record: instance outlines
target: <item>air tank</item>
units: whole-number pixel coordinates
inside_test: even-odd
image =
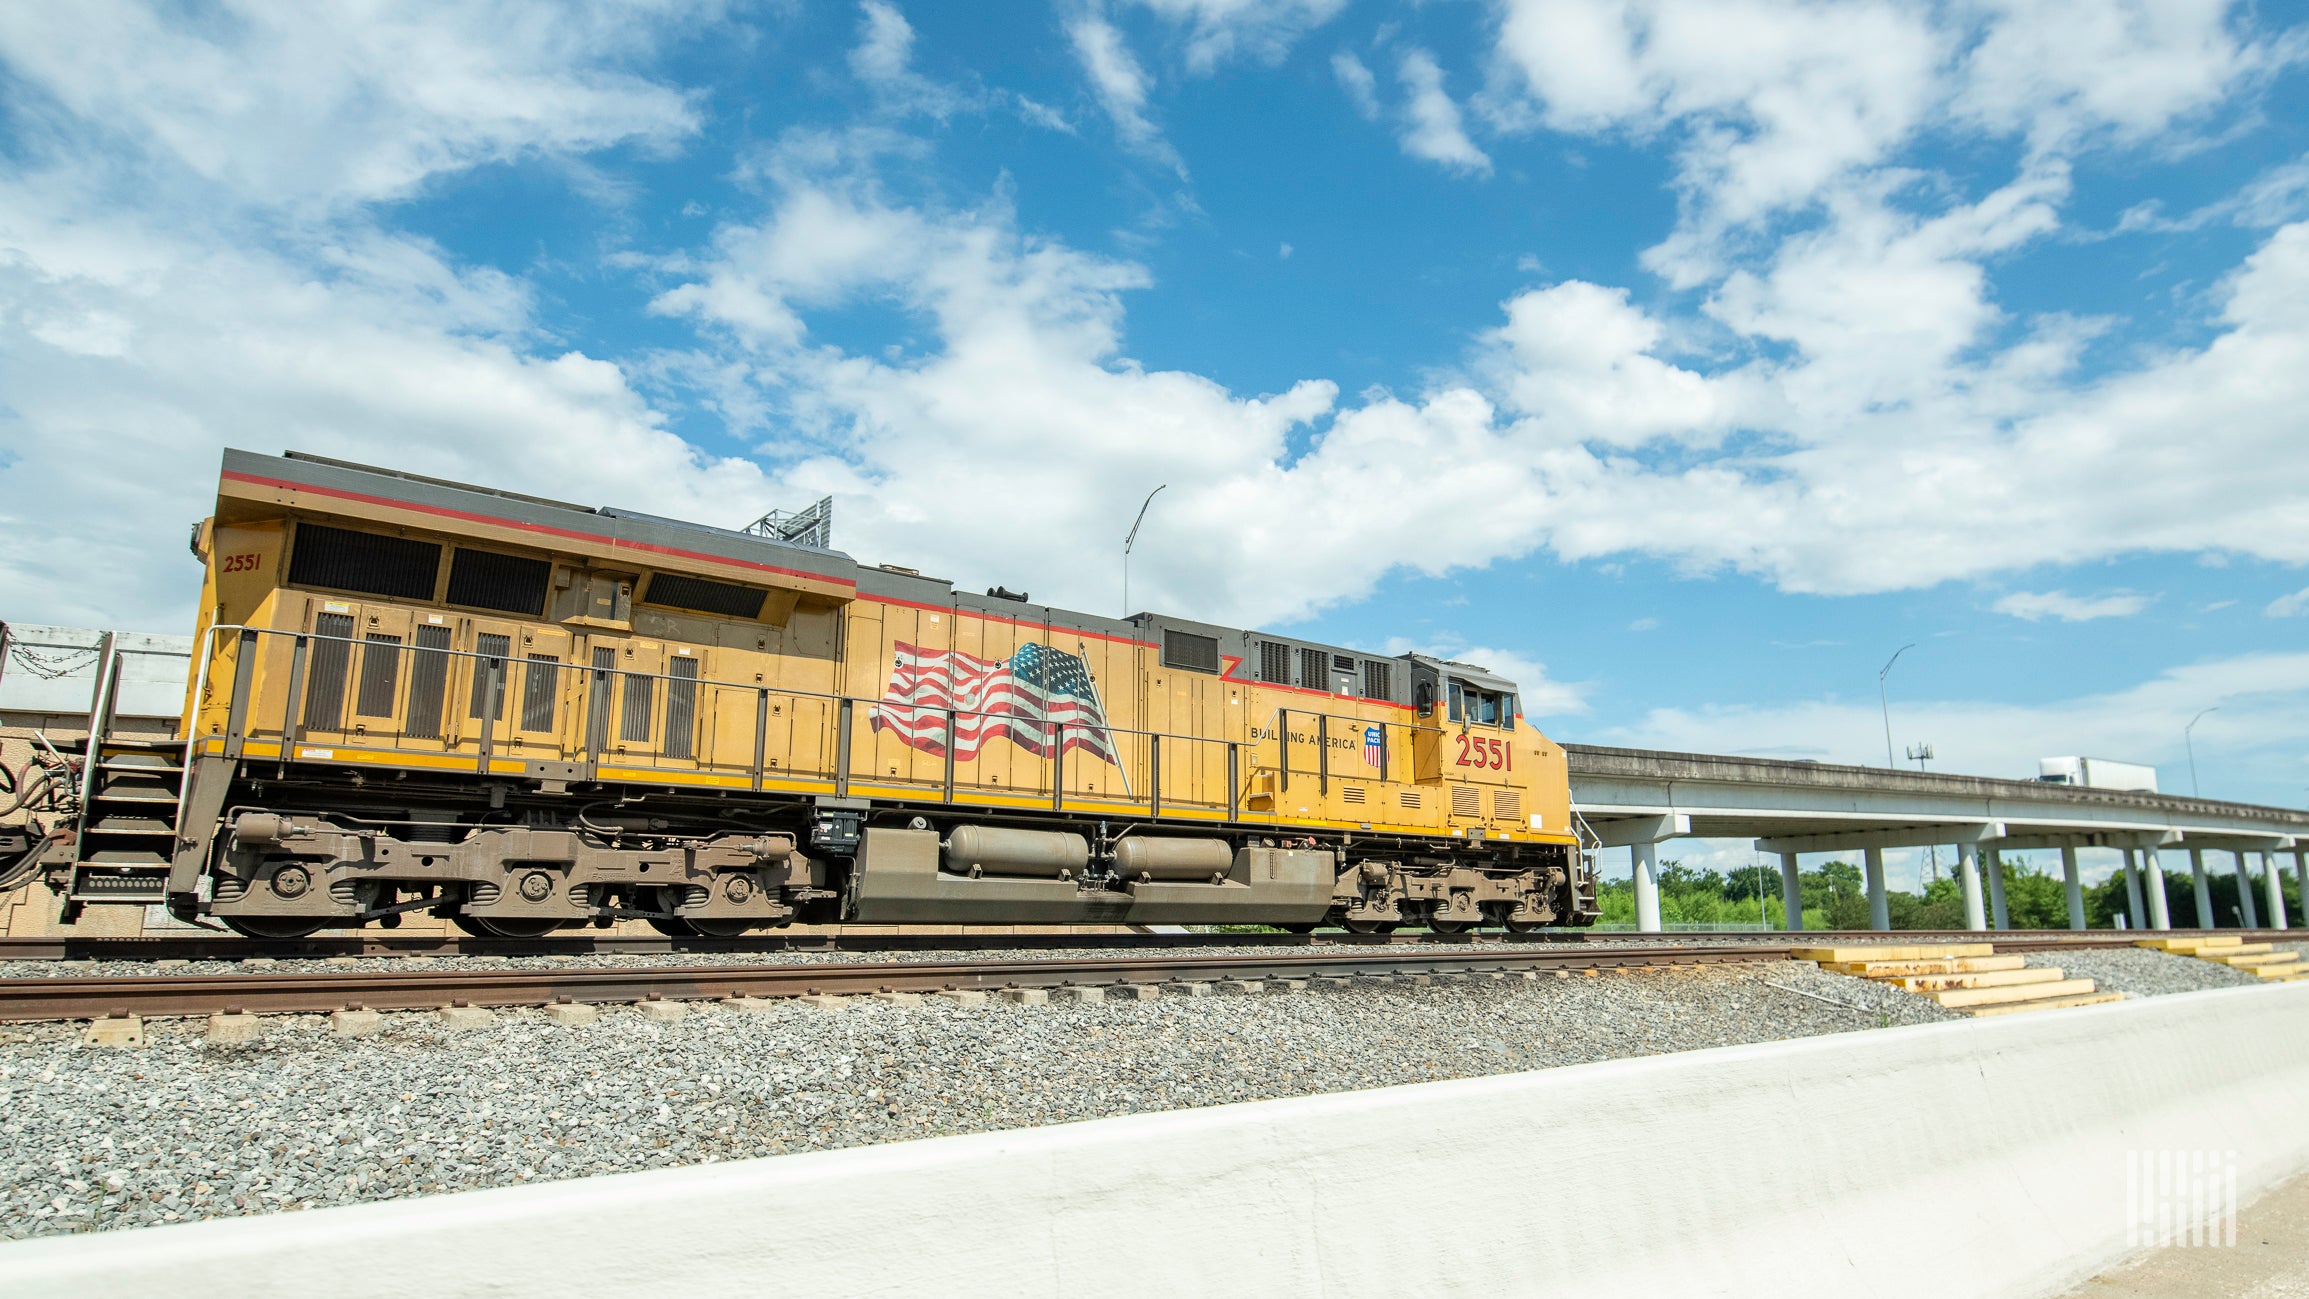
[[[1073,834],[966,825],[953,829],[946,844],[946,869],[949,873],[1048,877],[1079,876],[1090,858],[1086,839]]]
[[[1157,880],[1208,880],[1215,875],[1224,875],[1232,868],[1234,851],[1225,840],[1211,838],[1155,837],[1129,837],[1116,844],[1114,870],[1119,879],[1135,881],[1145,876]]]

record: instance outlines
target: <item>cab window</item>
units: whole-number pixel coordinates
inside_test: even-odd
[[[1510,693],[1481,690],[1455,681],[1450,684],[1450,720],[1473,724],[1501,727],[1512,725],[1516,698]]]

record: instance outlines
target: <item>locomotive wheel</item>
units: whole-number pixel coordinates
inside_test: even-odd
[[[453,923],[471,936],[514,939],[528,939],[541,937],[560,927],[562,921],[551,919],[507,919],[473,916],[459,913],[451,917]]]
[[[1312,934],[1316,928],[1316,924],[1310,922],[1286,924],[1277,926],[1286,932],[1299,935]]]
[[[1544,922],[1519,921],[1509,917],[1504,922],[1509,932],[1520,934],[1535,932],[1548,927]]]
[[[742,919],[689,919],[688,923],[692,930],[700,936],[712,938],[729,938],[742,937],[754,927],[752,922]]]
[[[246,937],[257,939],[287,940],[307,937],[330,925],[333,917],[266,916],[260,915],[230,915],[220,917],[228,928]]]
[[[645,922],[652,928],[662,934],[672,937],[691,937],[698,936],[699,931],[693,927],[690,921],[676,917],[648,917]]]
[[[1458,934],[1466,932],[1473,927],[1473,922],[1457,920],[1431,919],[1427,925],[1431,932],[1442,934]]]
[[[1342,925],[1348,932],[1360,934],[1380,934],[1391,933],[1398,927],[1396,922],[1351,919],[1342,920]]]

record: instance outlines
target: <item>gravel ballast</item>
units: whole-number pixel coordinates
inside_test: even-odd
[[[2265,981],[2246,971],[2199,959],[2140,948],[2031,953],[2026,960],[2030,967],[2058,967],[2069,977],[2092,978],[2098,990],[2123,992],[2131,996],[2154,996],[2260,984]],[[2278,945],[2277,950],[2300,947],[2296,944]]]
[[[499,1012],[481,1028],[455,1032],[433,1014],[387,1014],[376,1037],[336,1038],[319,1015],[268,1018],[251,1044],[209,1045],[200,1020],[150,1022],[142,1050],[83,1047],[78,1024],[31,1025],[0,1031],[0,1236],[21,1237],[282,1210],[1224,1103],[1464,1077],[1950,1018],[1927,999],[1787,961],[1564,977],[1357,981],[1296,991],[1042,1005],[850,999],[837,1011],[783,1001],[752,1011],[701,1002],[675,1023],[652,1022],[631,1007],[604,1007],[597,1024],[563,1028],[538,1010]]]

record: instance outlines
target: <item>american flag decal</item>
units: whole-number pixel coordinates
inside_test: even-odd
[[[946,710],[955,712],[951,745],[957,761],[973,760],[984,744],[1003,736],[1038,756],[1049,757],[1062,732],[1064,749],[1085,751],[1112,765],[1119,765],[1114,743],[1084,659],[1040,644],[1023,645],[1007,660],[990,660],[958,651],[927,650],[901,642],[894,645],[895,660],[889,685],[872,718],[874,730],[889,730],[906,745],[939,756],[948,751]]]

